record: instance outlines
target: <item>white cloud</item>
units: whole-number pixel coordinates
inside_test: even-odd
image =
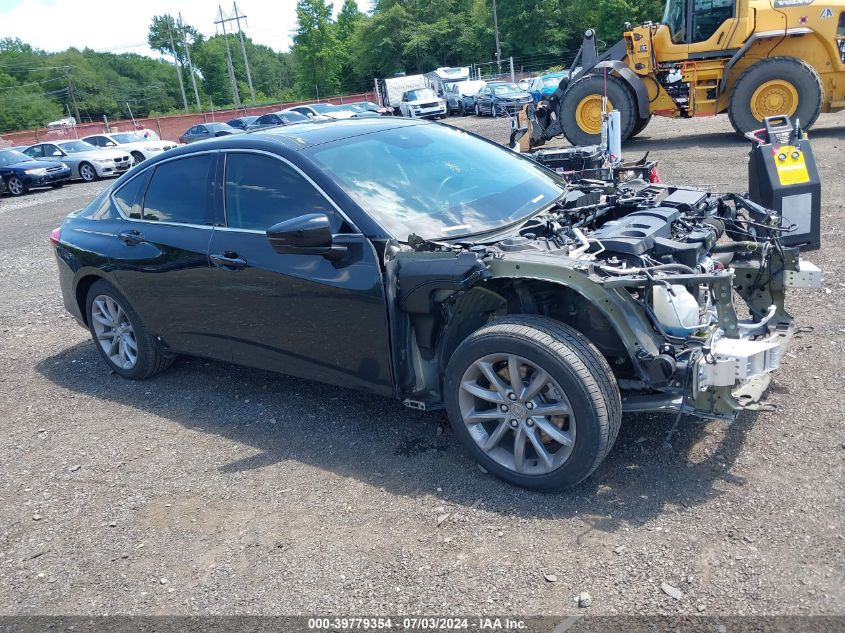
[[[214,22],[217,18],[217,3],[207,0],[93,0],[83,3],[75,0],[0,0],[0,22],[4,36],[16,37],[37,48],[51,52],[64,50],[70,47],[82,48],[87,47],[98,51],[129,52],[159,57],[146,44],[149,25],[153,16],[168,13],[175,15],[181,12],[183,20],[207,36],[215,33]],[[248,16],[241,28],[256,42],[280,51],[289,49],[296,23],[295,0],[243,0],[237,4],[240,12]],[[224,13],[232,14],[231,0],[225,0],[222,4]],[[368,10],[371,5],[370,0],[357,0],[361,10]],[[342,0],[335,0],[335,13],[339,10]]]

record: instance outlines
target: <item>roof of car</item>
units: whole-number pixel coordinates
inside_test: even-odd
[[[281,142],[289,147],[298,149],[385,130],[418,125],[427,123],[396,117],[366,117],[368,118],[312,122],[304,122],[289,126],[277,127],[249,132],[249,136],[262,137]]]

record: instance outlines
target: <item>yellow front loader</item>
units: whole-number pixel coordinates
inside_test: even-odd
[[[588,30],[570,73],[553,95],[528,114],[531,123],[530,146],[536,146],[561,133],[575,145],[595,144],[599,139],[603,108],[620,110],[623,140],[642,132],[653,115],[690,118],[727,113],[734,128],[740,135],[758,128],[766,116],[787,115],[807,130],[822,112],[832,112],[845,108],[845,0],[668,0],[662,22],[626,28],[623,39],[602,54],[597,54],[594,31]]]

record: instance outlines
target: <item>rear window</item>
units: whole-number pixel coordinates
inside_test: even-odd
[[[213,171],[216,165],[216,152],[187,157],[163,163],[156,166],[144,199],[143,220],[200,225],[214,225],[211,200],[213,193],[212,181]]]

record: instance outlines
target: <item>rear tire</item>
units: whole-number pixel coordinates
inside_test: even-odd
[[[145,328],[140,318],[123,295],[111,284],[104,280],[97,280],[90,288],[86,297],[86,319],[96,348],[110,369],[127,379],[142,380],[162,371],[171,365],[174,358],[163,354],[152,337]],[[123,339],[115,344],[110,343],[116,338]],[[119,350],[122,344],[127,346],[124,351]],[[131,353],[134,340],[134,361]],[[128,360],[122,364],[124,358]]]
[[[621,422],[621,400],[616,380],[606,360],[584,335],[558,321],[534,315],[513,315],[495,321],[470,334],[458,347],[449,361],[444,382],[445,401],[452,428],[467,451],[491,474],[515,485],[536,490],[554,490],[574,486],[588,477],[606,457],[617,437]],[[512,357],[519,377],[516,384],[510,381]],[[501,400],[488,400],[489,395],[501,394]],[[537,445],[548,451],[546,459],[541,454]],[[532,387],[535,383],[543,385],[535,393]],[[497,385],[488,379],[489,375],[496,379]]]
[[[638,117],[633,129],[629,137],[632,138],[640,134],[648,125],[652,118],[651,113],[647,118],[643,119]]]
[[[620,112],[621,127],[621,138],[623,142],[631,136],[637,119],[637,108],[632,92],[621,78],[611,75],[589,75],[576,81],[567,91],[560,103],[557,113],[560,120],[563,133],[569,142],[576,146],[599,144],[601,139],[601,97],[606,93],[612,107]]]
[[[800,59],[789,57],[772,57],[755,63],[741,74],[734,87],[729,103],[728,112],[731,123],[737,133],[742,136],[746,133],[762,127],[762,116],[788,115],[793,124],[797,118],[803,129],[809,129],[819,116],[823,101],[823,86],[818,74],[812,66]],[[783,109],[792,111],[777,111],[779,102],[783,104]]]

